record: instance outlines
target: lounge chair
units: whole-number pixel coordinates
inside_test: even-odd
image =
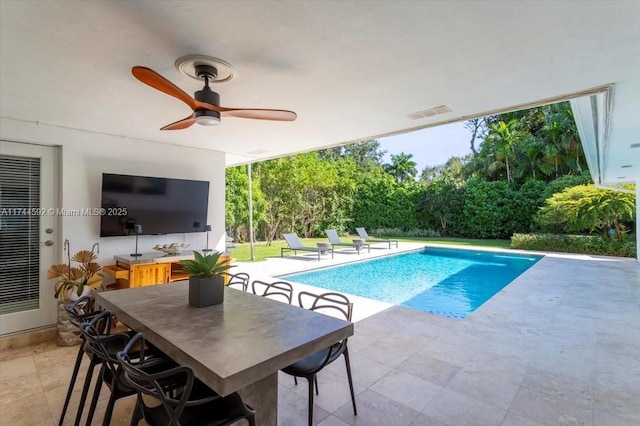
[[[365,228],[361,227],[362,228],[356,228],[356,230],[361,239],[362,239],[367,243],[388,243],[389,247],[390,250],[393,243],[394,245],[395,243],[395,247],[398,248],[398,241],[396,240],[382,239],[374,239],[370,238]]]
[[[318,260],[320,260],[320,256],[324,253],[330,251],[333,259],[334,252],[332,248],[322,248],[318,247],[304,246],[302,242],[298,236],[294,233],[283,234],[283,235],[289,247],[285,247],[281,248],[281,257],[283,257],[285,252],[292,251],[297,255],[297,251],[304,251],[315,252],[318,256]]]
[[[232,249],[236,248],[236,246],[234,243],[234,238],[233,238],[229,236],[225,233],[225,251],[228,251]]]
[[[336,230],[332,229],[329,229],[325,231],[327,235],[333,248],[340,246],[347,247],[351,247],[356,249],[358,254],[362,247],[366,247],[370,253],[370,244],[366,243],[361,244],[351,243],[342,242]]]

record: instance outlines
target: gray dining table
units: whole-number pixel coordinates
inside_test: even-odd
[[[222,396],[238,391],[248,405],[256,409],[257,426],[277,425],[278,371],[306,356],[352,335],[354,331],[353,323],[284,303],[226,287],[223,304],[196,309],[188,303],[188,281],[179,281],[167,284],[101,292],[96,295],[97,303],[115,314],[119,320],[133,330],[145,333],[145,338],[180,364],[190,366],[198,378]]]

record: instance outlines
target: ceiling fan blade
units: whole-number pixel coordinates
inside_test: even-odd
[[[286,121],[294,121],[298,115],[294,112],[286,110],[262,109],[253,109],[227,108],[221,107],[220,110],[221,116],[256,119],[263,120]]]
[[[191,115],[183,119],[170,124],[163,127],[159,130],[179,130],[184,129],[189,127],[195,123],[195,114],[191,114]]]
[[[177,86],[156,72],[146,67],[138,66],[134,66],[132,69],[132,74],[140,81],[156,89],[176,98],[181,100],[195,110],[198,106],[198,102]]]

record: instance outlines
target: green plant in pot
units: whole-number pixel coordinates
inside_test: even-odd
[[[189,303],[196,307],[202,307],[224,303],[224,276],[227,270],[234,266],[229,264],[227,259],[219,259],[223,253],[219,252],[204,255],[199,252],[194,251],[194,260],[183,260],[179,262],[189,275]]]

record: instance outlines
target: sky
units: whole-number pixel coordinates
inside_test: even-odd
[[[400,135],[386,137],[377,139],[380,144],[380,149],[388,151],[383,160],[384,164],[390,162],[390,155],[396,155],[402,152],[413,155],[412,160],[417,163],[418,176],[426,166],[433,166],[445,163],[452,156],[464,156],[471,153],[470,146],[471,133],[464,126],[465,122],[458,122],[420,130]]]

